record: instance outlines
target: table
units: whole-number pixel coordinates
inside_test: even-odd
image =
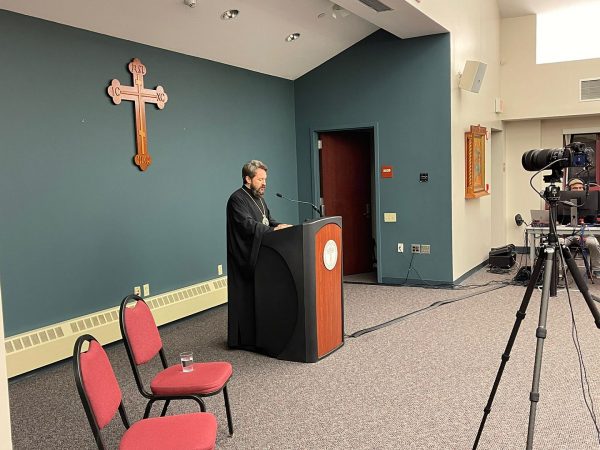
[[[527,226],[526,231],[528,239],[528,243],[530,248],[530,259],[532,266],[535,259],[535,251],[538,246],[537,243],[542,235],[547,235],[549,232],[549,227],[533,226]],[[556,227],[557,236],[568,236],[574,234],[578,234],[581,232],[581,228],[584,227],[583,234],[588,235],[600,236],[600,226],[579,225],[575,226],[566,225],[560,225]]]

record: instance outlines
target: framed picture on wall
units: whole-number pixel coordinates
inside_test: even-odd
[[[471,126],[469,131],[465,133],[465,198],[469,199],[478,198],[489,194],[486,189],[485,176],[485,155],[486,127],[476,126]]]

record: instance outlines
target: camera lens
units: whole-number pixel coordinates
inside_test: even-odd
[[[525,170],[530,171],[539,171],[545,167],[553,161],[563,158],[563,149],[534,149],[524,153],[522,157],[522,165]],[[556,164],[551,168],[559,169],[564,167],[568,167],[568,162],[567,160],[566,165],[560,163]]]

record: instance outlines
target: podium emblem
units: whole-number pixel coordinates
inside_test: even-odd
[[[337,264],[338,256],[338,249],[336,244],[334,240],[328,240],[324,246],[323,255],[323,262],[327,270],[333,270]]]

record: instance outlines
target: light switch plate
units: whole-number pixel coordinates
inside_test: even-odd
[[[396,213],[387,212],[385,213],[384,214],[384,222],[396,222]]]

